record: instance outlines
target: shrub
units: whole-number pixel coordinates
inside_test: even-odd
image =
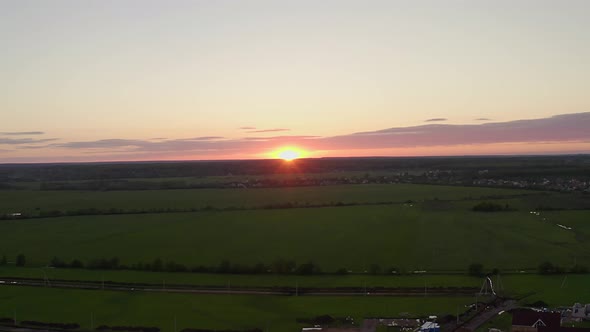
[[[484,274],[483,269],[483,265],[480,263],[471,263],[468,268],[468,272],[470,276],[482,277]]]
[[[26,260],[26,258],[24,254],[19,254],[16,259],[16,266],[25,266]]]

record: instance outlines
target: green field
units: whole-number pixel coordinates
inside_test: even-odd
[[[98,270],[76,269],[0,267],[0,277],[12,277],[42,279],[46,277],[50,280],[66,280],[99,281],[103,280],[124,283],[142,283],[160,285],[164,283],[169,284],[207,286],[218,286],[225,287],[229,285],[236,287],[243,286],[247,287],[251,286],[270,287],[276,286],[295,287],[314,287],[318,288],[327,287],[414,287],[421,288],[425,286],[429,288],[446,287],[461,287],[465,286],[480,287],[483,279],[462,275],[401,275],[397,276],[381,275],[318,275],[308,276],[268,274],[260,275],[190,273],[133,271],[129,270]]]
[[[84,328],[89,328],[91,314],[94,318],[94,326],[102,324],[156,326],[165,331],[173,331],[175,316],[178,330],[184,328],[237,329],[259,328],[274,331],[298,331],[302,326],[296,323],[296,318],[311,318],[325,314],[340,317],[352,316],[358,324],[363,317],[376,316],[396,316],[404,313],[412,317],[436,314],[446,314],[451,313],[471,302],[472,298],[453,297],[449,298],[439,297],[396,298],[386,297],[290,297],[268,296],[218,295],[196,295],[157,293],[139,293],[73,290],[65,290],[42,288],[0,286],[0,317],[13,317],[16,309],[17,320],[31,319],[48,322],[77,322]]]
[[[14,277],[42,279],[46,277],[50,280],[63,280],[108,281],[133,284],[176,285],[215,286],[225,287],[229,284],[233,287],[247,286],[271,287],[273,286],[322,288],[327,287],[356,287],[360,288],[369,287],[412,287],[432,289],[442,287],[481,287],[484,279],[465,275],[457,275],[439,274],[386,276],[382,275],[349,275],[343,276],[329,275],[307,276],[281,275],[246,275],[152,272],[119,270],[115,271],[68,269],[0,267],[0,277]],[[590,286],[588,275],[561,275],[545,276],[533,274],[504,274],[499,277],[491,277],[499,294],[521,299],[522,304],[531,303],[541,300],[553,306],[565,306],[578,302],[583,302],[590,297]]]
[[[100,210],[119,209],[129,212],[159,209],[187,210],[207,207],[249,209],[237,211],[214,211],[78,216],[0,221],[0,256],[6,255],[10,264],[0,267],[0,277],[18,277],[122,282],[135,283],[225,286],[374,287],[480,287],[483,279],[466,276],[467,267],[474,262],[482,263],[487,271],[497,267],[503,272],[498,286],[503,294],[520,298],[521,304],[543,301],[553,306],[584,302],[590,295],[589,275],[547,276],[522,274],[523,269],[533,273],[541,262],[548,261],[566,268],[578,264],[590,267],[590,211],[581,209],[588,204],[588,196],[507,189],[398,184],[255,189],[208,189],[98,192],[18,190],[0,191],[0,213],[22,212],[33,215],[52,210],[67,211],[92,208]],[[179,329],[186,327],[222,329],[243,329],[255,327],[280,331],[296,331],[300,326],[294,320],[325,314],[356,317],[383,316],[449,314],[471,302],[473,298],[411,297],[304,297],[200,295],[68,290],[10,286],[0,286],[0,317],[12,317],[15,309],[20,319],[61,322],[77,322],[87,329],[92,312],[96,325],[154,325],[171,332],[175,314]],[[245,275],[55,269],[46,267],[54,256],[66,261],[118,257],[123,264],[147,263],[159,258],[192,267],[196,265],[217,266],[223,259],[235,264],[270,264],[279,258],[293,260],[300,264],[312,261],[327,273],[343,268],[354,272],[349,275]],[[472,211],[473,206],[483,201],[507,205],[514,211],[490,213]],[[370,275],[366,272],[373,263],[385,269],[395,266],[403,275]],[[356,205],[313,208],[261,209],[265,206],[287,203],[300,206],[347,204]],[[26,268],[14,268],[15,257],[22,252],[26,257]],[[560,211],[529,212],[539,206],[569,209]],[[427,270],[428,274],[411,274],[415,270]]]
[[[141,325],[158,326],[164,331],[173,331],[173,317],[177,317],[178,328],[243,329],[258,327],[264,329],[268,326],[275,331],[296,331],[302,326],[296,323],[296,318],[309,318],[325,314],[337,317],[353,316],[358,324],[363,317],[392,317],[454,314],[457,309],[464,310],[465,306],[473,302],[474,297],[365,297],[320,297],[310,296],[304,297],[223,295],[200,295],[157,293],[67,290],[39,287],[0,286],[0,317],[13,317],[16,310],[18,320],[36,320],[50,322],[78,322],[84,329],[89,327],[91,313],[94,318],[95,327],[100,324],[115,325]],[[551,306],[567,306],[590,297],[590,286],[586,275],[555,276],[521,275],[506,275],[494,280],[498,289],[511,295],[525,296],[519,303],[524,304],[540,300],[547,302]],[[390,281],[397,279],[396,285],[414,286],[426,281],[431,284],[448,285],[476,285],[482,280],[461,276],[435,276],[371,277],[348,276],[342,278],[344,285],[364,280],[373,285],[391,285]],[[116,280],[116,273],[122,278],[135,278],[146,281],[151,277],[156,278],[165,275],[143,272],[143,277],[126,271],[105,271],[104,275]],[[35,276],[34,269],[3,268],[0,272],[2,276],[8,275]],[[298,282],[307,285],[323,285],[330,277],[297,277]],[[48,271],[50,277],[79,277],[81,271]],[[274,283],[283,284],[293,281],[292,276],[274,277]],[[213,281],[215,276],[184,275],[183,278],[208,278]],[[249,282],[259,285],[263,278]],[[502,323],[492,322],[490,326]],[[100,274],[104,272],[91,271]]]
[[[407,271],[415,270],[440,271],[464,271],[471,262],[480,262],[491,269],[495,267],[505,270],[535,269],[541,262],[548,260],[563,266],[573,265],[574,260],[583,265],[590,265],[590,225],[587,211],[544,212],[541,217],[524,211],[493,213],[480,213],[467,210],[426,210],[414,205],[388,205],[272,210],[266,210],[74,217],[4,221],[0,223],[0,233],[12,235],[3,240],[1,253],[13,258],[19,253],[24,253],[32,266],[46,266],[54,255],[66,260],[119,257],[123,264],[150,262],[159,257],[188,265],[216,266],[225,258],[231,262],[252,265],[259,263],[269,264],[278,258],[292,259],[300,264],[312,260],[327,272],[333,272],[342,267],[362,274],[373,262],[384,267],[397,267]],[[567,230],[557,227],[556,223],[572,226],[574,230]]]
[[[512,196],[526,194],[533,194],[538,196],[539,192],[519,190],[488,188],[401,184],[393,185],[346,185],[311,187],[265,188],[257,189],[199,189],[177,190],[115,191],[104,192],[98,191],[49,191],[27,190],[0,190],[0,213],[12,213],[16,212],[36,214],[40,211],[57,210],[64,211],[90,208],[135,210],[154,209],[180,209],[203,208],[209,206],[217,208],[250,208],[283,203],[318,204],[327,204],[339,202],[346,203],[403,202],[409,200],[420,201],[438,198],[448,200],[454,200],[495,196]]]

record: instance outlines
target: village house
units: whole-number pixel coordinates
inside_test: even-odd
[[[543,312],[539,312],[531,310],[516,310],[513,312],[512,325],[512,332],[538,332],[539,327],[555,328],[559,328],[561,325],[561,313]]]

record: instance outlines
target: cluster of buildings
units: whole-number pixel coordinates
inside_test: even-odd
[[[572,311],[568,310],[561,312],[546,312],[527,309],[513,311],[511,332],[590,332],[590,327],[578,327],[563,325],[568,322],[574,324],[581,321],[590,319],[590,304],[584,306],[578,303],[573,306]]]
[[[577,303],[572,307],[557,311],[547,311],[528,309],[517,309],[512,311],[512,323],[509,332],[590,332],[590,327],[575,327],[576,323],[584,321],[590,321],[590,304],[585,305]],[[317,326],[302,329],[302,332],[375,332],[381,327],[387,327],[387,331],[406,332],[441,332],[441,327],[437,322],[437,316],[431,316],[427,319],[387,318],[370,318],[364,319],[360,327],[354,327],[350,325],[340,327],[315,325]],[[507,332],[492,327],[488,332]],[[462,326],[456,331],[471,331]]]
[[[585,181],[573,178],[566,179],[562,178],[548,179],[544,178],[540,179],[516,179],[512,180],[488,178],[484,178],[482,179],[476,179],[472,181],[472,185],[479,186],[506,187],[514,188],[537,189],[565,192],[590,192],[590,181]]]
[[[394,318],[370,318],[364,319],[360,327],[326,327],[318,326],[307,328],[303,328],[301,332],[316,332],[314,331],[323,332],[375,332],[380,327],[390,327],[399,332],[441,332],[441,327],[436,321],[437,316],[431,316],[427,319],[416,319]]]
[[[500,178],[489,175],[487,170],[481,170],[476,173],[455,172],[451,170],[429,170],[419,174],[413,174],[406,172],[393,173],[386,175],[345,176],[325,177],[302,177],[280,179],[258,178],[246,179],[234,182],[210,184],[215,187],[238,188],[283,187],[340,185],[345,184],[384,184],[407,183],[434,184],[459,185],[466,185],[492,187],[501,187],[548,190],[566,192],[590,192],[590,181],[586,179],[557,177],[553,178]]]

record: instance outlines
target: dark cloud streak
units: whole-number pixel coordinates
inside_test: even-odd
[[[251,130],[247,132],[250,133],[260,133],[275,132],[279,132],[290,131],[290,129],[284,128],[274,128],[272,129],[255,130]]]
[[[46,133],[39,131],[30,131],[28,132],[0,132],[0,135],[9,136],[26,136],[39,135],[43,135]]]
[[[36,144],[49,142],[57,140],[56,138],[44,139],[21,138],[18,139],[6,138],[0,138],[0,144],[9,145],[13,145],[32,144]]]

